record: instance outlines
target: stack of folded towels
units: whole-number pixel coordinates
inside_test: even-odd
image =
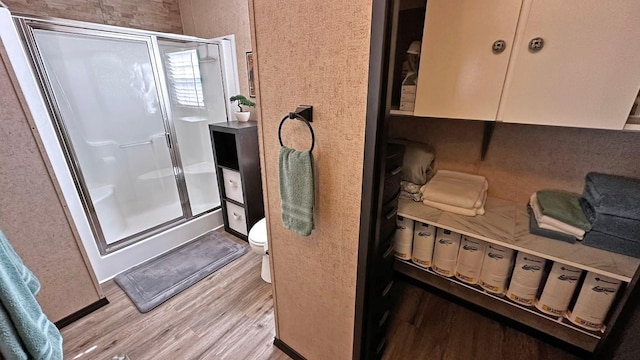
[[[435,175],[422,189],[422,196],[424,204],[438,209],[462,215],[470,216],[483,215],[485,211],[484,207],[487,197],[488,183],[485,177],[481,176],[446,170],[439,170]]]
[[[530,233],[558,240],[574,243],[577,239],[581,240],[585,235],[585,233],[591,229],[591,225],[581,208],[580,203],[580,195],[574,193],[555,190],[541,190],[531,195],[528,207],[530,219],[529,225]]]
[[[640,179],[597,173],[592,172],[586,175],[583,197],[579,203],[591,224],[591,231],[586,234],[583,241],[585,245],[640,258]]]

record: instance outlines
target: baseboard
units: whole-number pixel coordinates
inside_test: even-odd
[[[276,337],[274,339],[274,346],[275,346],[282,351],[291,358],[295,360],[306,360],[306,358],[304,357],[292,348],[282,341]]]
[[[80,310],[73,313],[54,323],[58,329],[61,329],[99,309],[109,304],[109,302],[106,297],[105,297],[85,307]]]

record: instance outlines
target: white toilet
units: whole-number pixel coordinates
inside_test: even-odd
[[[248,236],[248,241],[252,249],[257,253],[263,256],[262,262],[262,266],[261,275],[262,279],[268,283],[271,283],[271,278],[269,262],[268,247],[267,237],[266,222],[266,218],[263,218],[256,223],[250,230]]]

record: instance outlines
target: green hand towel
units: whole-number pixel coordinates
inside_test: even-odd
[[[293,232],[302,236],[309,236],[314,226],[313,212],[314,206],[314,197],[315,191],[314,186],[313,163],[313,157],[311,151],[299,151],[285,147],[281,147],[279,155],[279,183],[281,199],[282,222],[285,227]]]
[[[575,193],[555,190],[542,190],[537,192],[537,198],[542,214],[550,217],[585,231],[591,230],[591,225],[583,211],[579,203],[580,195]]]
[[[62,345],[62,338],[57,328],[45,316],[35,298],[35,294],[39,291],[40,285],[37,279],[25,265],[10,245],[4,234],[0,230],[0,354],[7,359],[17,359],[58,360],[63,358]]]

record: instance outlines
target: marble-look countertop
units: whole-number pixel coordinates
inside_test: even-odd
[[[398,215],[440,227],[482,240],[497,244],[586,270],[591,271],[629,283],[640,263],[640,259],[585,246],[579,242],[572,244],[535,235],[529,233],[529,218],[525,204],[517,204],[509,201],[493,198],[488,198],[485,207],[485,215],[473,217],[459,215],[439,210],[414,201],[403,199],[399,201]]]

